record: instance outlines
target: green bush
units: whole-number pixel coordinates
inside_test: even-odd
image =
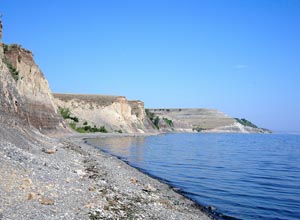
[[[72,129],[80,133],[93,133],[97,132],[108,133],[108,132],[105,127],[106,126],[102,126],[98,128],[96,126],[92,127],[88,125],[86,125],[82,127],[77,127],[75,122],[73,122],[69,124]]]
[[[78,117],[73,117],[71,116],[71,112],[69,108],[65,108],[59,107],[59,111],[61,115],[64,119],[70,119],[74,121],[76,123],[80,122],[79,121]]]
[[[156,128],[159,129],[159,120],[160,120],[158,116],[156,116],[156,118],[154,113],[149,111],[149,109],[146,109],[145,111],[147,116]]]
[[[167,118],[163,118],[163,119],[168,126],[172,128],[174,127],[173,121]]]
[[[152,121],[154,120],[154,115],[156,115],[148,110],[150,109],[146,109],[145,111],[148,118]]]
[[[201,132],[207,129],[200,127],[195,127],[191,130],[198,132]]]
[[[104,126],[102,126],[99,128],[99,132],[106,133],[108,132]]]
[[[77,117],[76,117],[68,117],[75,122],[77,122],[78,124],[79,120]]]
[[[235,118],[236,120],[236,121],[245,126],[253,127],[254,128],[258,128],[256,125],[249,121],[244,118],[240,119],[239,118]]]
[[[159,128],[159,124],[160,118],[157,116],[156,116],[153,123],[154,123],[155,126],[158,130]]]
[[[65,108],[59,107],[59,109],[61,116],[65,119],[69,119],[70,117],[71,112],[70,112],[69,108]]]

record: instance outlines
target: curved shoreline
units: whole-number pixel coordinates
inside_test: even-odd
[[[157,178],[157,177],[149,174],[140,169],[131,165],[127,162],[121,159],[122,158],[105,151],[98,147],[88,143],[88,139],[114,137],[112,138],[127,137],[157,135],[157,134],[96,134],[91,134],[87,135],[82,135],[67,137],[67,140],[79,146],[83,149],[93,154],[97,152],[103,155],[110,162],[106,161],[106,162],[117,165],[118,170],[118,174],[116,175],[113,172],[112,175],[116,176],[122,175],[124,179],[125,177],[130,179],[124,183],[123,179],[118,178],[114,178],[114,184],[121,185],[126,192],[126,188],[133,184],[136,188],[134,193],[147,192],[147,186],[154,187],[149,192],[152,194],[158,193],[160,198],[163,198],[170,203],[169,208],[180,211],[177,213],[182,217],[176,216],[171,217],[164,214],[162,210],[159,212],[162,216],[166,215],[163,218],[156,216],[159,219],[216,219],[221,218],[219,214],[211,211],[207,208],[187,197],[182,192],[174,190],[174,187],[167,183],[165,180]],[[114,170],[111,166],[110,171]]]
[[[168,180],[164,179],[149,173],[145,170],[131,164],[123,157],[112,153],[108,151],[103,149],[99,146],[94,145],[93,143],[89,143],[88,140],[93,139],[98,137],[85,137],[87,138],[83,138],[83,142],[88,145],[93,147],[107,155],[112,156],[123,162],[127,165],[133,168],[149,177],[159,181],[160,182],[169,186],[171,190],[183,196],[187,199],[194,203],[198,208],[212,219],[226,219],[237,220],[239,219],[231,216],[229,216],[225,215],[216,211],[215,210],[213,206],[204,206],[203,204],[199,203],[193,199],[188,196],[185,191],[183,191],[170,183]],[[110,136],[103,136],[100,138],[112,138],[127,137],[148,136],[155,135],[159,135],[157,134],[151,134],[147,135],[143,134],[142,135],[136,134],[130,135],[132,134],[128,134],[118,135],[118,133],[115,137],[115,135]],[[167,134],[169,133],[164,133]]]

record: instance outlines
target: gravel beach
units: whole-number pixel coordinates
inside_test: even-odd
[[[92,146],[85,144],[85,138],[112,136],[121,136],[117,134],[103,134],[83,135],[71,134],[58,136],[50,138],[33,131],[29,131],[17,125],[13,125],[6,128],[0,128],[0,210],[0,220],[19,219],[25,220],[34,219],[87,219],[91,220],[104,219],[201,219],[212,219],[204,213],[198,205],[174,191],[171,187],[140,172],[117,158],[104,153]]]

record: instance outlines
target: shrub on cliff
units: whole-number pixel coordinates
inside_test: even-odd
[[[167,118],[163,118],[163,119],[168,126],[172,128],[174,127],[173,121]]]
[[[239,118],[235,118],[236,120],[236,121],[245,126],[253,127],[254,128],[258,128],[256,125],[249,121],[244,118],[240,119]]]
[[[3,60],[4,64],[8,67],[9,71],[16,82],[17,80],[18,82],[19,76],[19,72],[17,70],[8,60],[4,59]]]
[[[159,129],[159,123],[160,119],[157,115],[153,122],[156,128]]]
[[[69,108],[65,108],[59,107],[59,111],[61,115],[64,119],[70,119],[72,120],[76,123],[80,122],[78,121],[80,120],[76,117],[72,117],[71,115],[71,112]]]
[[[70,118],[70,114],[71,114],[70,110],[67,108],[58,107],[59,109],[59,111],[61,115],[64,119],[69,119]]]
[[[159,129],[159,123],[160,119],[157,115],[156,118],[154,113],[149,111],[149,109],[146,109],[145,111],[147,116],[156,128]]]

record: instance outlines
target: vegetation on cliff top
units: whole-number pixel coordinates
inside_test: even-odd
[[[242,119],[236,118],[235,119],[236,121],[245,126],[251,127],[254,128],[258,128],[256,125],[249,121],[243,118]]]
[[[4,64],[8,67],[9,71],[16,82],[19,80],[19,70],[18,72],[16,68],[8,59],[4,58],[3,59]],[[19,49],[25,51],[27,53],[31,53],[32,55],[32,52],[21,47],[23,46],[16,44],[12,44],[8,45],[6,44],[2,44],[3,48],[4,55],[5,54],[6,54],[12,49]],[[20,56],[18,56],[18,60],[20,63]]]

